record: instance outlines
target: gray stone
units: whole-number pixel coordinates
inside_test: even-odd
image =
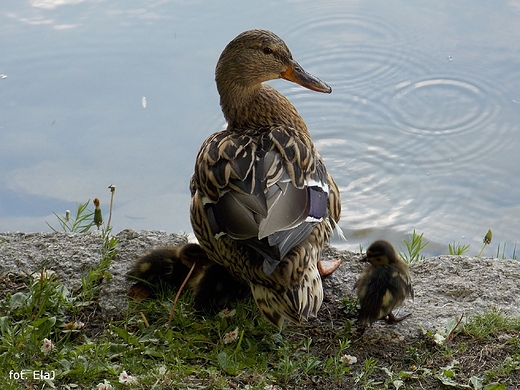
[[[415,295],[415,301],[407,300],[400,309],[399,314],[411,312],[412,316],[398,324],[392,329],[401,336],[415,335],[423,329],[434,330],[444,328],[449,320],[482,312],[487,309],[498,309],[510,316],[520,316],[520,263],[514,260],[452,256],[440,256],[423,260],[410,265]],[[0,233],[0,275],[10,272],[31,274],[44,268],[55,272],[57,277],[73,291],[81,286],[81,278],[90,269],[98,266],[101,256],[102,237],[97,231],[89,233]],[[119,241],[119,252],[108,271],[113,277],[103,281],[99,302],[104,317],[108,319],[119,316],[126,308],[126,294],[131,283],[124,277],[135,258],[153,247],[186,243],[186,237],[159,231],[142,231],[124,230],[116,235]],[[345,296],[354,296],[353,286],[365,265],[360,261],[361,256],[355,253],[328,248],[325,252],[324,258],[340,258],[344,261],[335,273],[324,281],[325,294],[335,301]],[[374,328],[388,325],[376,323]]]

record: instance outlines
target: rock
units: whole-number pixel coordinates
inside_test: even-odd
[[[413,335],[425,329],[433,331],[444,328],[450,320],[464,316],[464,318],[491,309],[497,309],[509,316],[515,317],[520,316],[520,263],[515,260],[509,260],[460,256],[437,256],[409,264],[415,299],[406,301],[399,310],[400,315],[411,312],[412,316],[396,325],[393,330],[403,335]],[[364,265],[359,254],[329,248],[325,253],[326,257],[343,258],[343,263],[334,274],[324,281],[325,291],[329,291],[334,297],[350,296],[354,297],[355,293],[352,289]],[[374,324],[374,327],[389,326],[382,322]]]
[[[398,324],[392,329],[398,338],[415,335],[423,329],[434,330],[444,328],[451,319],[478,313],[488,309],[496,308],[511,316],[520,316],[520,263],[514,260],[507,260],[458,256],[440,256],[423,260],[410,265],[415,295],[415,301],[407,300],[399,310],[401,314],[411,312],[412,316]],[[0,233],[0,275],[10,272],[31,274],[44,268],[55,272],[57,277],[73,291],[81,286],[81,278],[92,268],[96,268],[101,258],[102,235],[95,231],[90,233]],[[104,279],[99,299],[99,305],[106,320],[119,317],[126,307],[128,289],[132,283],[124,277],[135,258],[154,246],[178,245],[187,241],[186,237],[161,231],[141,231],[125,230],[115,235],[120,242],[119,251],[108,271],[113,277]],[[337,300],[345,296],[355,297],[353,287],[365,264],[360,261],[361,255],[328,247],[323,256],[330,258],[341,258],[344,262],[333,275],[324,280],[325,294]],[[371,331],[377,331],[377,327],[388,326],[383,323],[376,323]]]
[[[0,233],[0,275],[10,272],[21,274],[31,274],[45,269],[53,271],[58,279],[62,281],[71,291],[81,288],[81,279],[90,269],[97,268],[101,259],[103,238],[99,231],[92,231],[88,233]],[[133,282],[126,279],[125,275],[135,258],[154,246],[178,245],[187,241],[186,237],[161,231],[144,231],[138,232],[128,229],[120,232],[115,237],[119,240],[118,253],[108,271],[112,277],[103,281],[98,303],[104,317],[108,320],[118,317],[125,310],[127,299],[126,293]]]

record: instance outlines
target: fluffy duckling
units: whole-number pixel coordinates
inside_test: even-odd
[[[215,313],[226,308],[229,304],[249,297],[251,293],[248,285],[231,275],[225,267],[212,262],[200,272],[197,272],[189,282],[189,286],[194,295],[194,306],[197,311],[208,313]]]
[[[247,283],[260,310],[271,323],[281,329],[285,318],[297,323],[315,316],[322,303],[323,295],[320,272],[324,275],[333,271],[337,265],[319,264],[321,253],[339,219],[341,206],[338,187],[327,171],[324,162],[316,150],[305,123],[288,99],[263,81],[282,78],[317,92],[330,93],[331,89],[326,83],[306,72],[294,59],[286,44],[274,33],[264,30],[249,30],[240,34],[227,45],[217,63],[215,77],[222,110],[228,124],[227,129],[211,135],[200,148],[190,186],[192,196],[190,214],[194,233],[210,260],[226,268],[231,274]]]
[[[361,307],[359,312],[358,321],[361,327],[365,327],[380,319],[385,319],[390,324],[398,322],[409,316],[410,314],[405,315],[399,318],[395,317],[392,312],[395,308],[401,305],[405,298],[409,296],[413,299],[414,295],[408,268],[407,264],[400,258],[395,249],[388,241],[380,240],[371,244],[366,252],[366,259],[370,264],[363,272],[355,286]]]
[[[155,248],[136,259],[131,270],[127,273],[128,277],[139,280],[130,290],[129,295],[137,299],[141,300],[153,295],[153,288],[162,283],[179,288],[187,277],[191,268],[195,263],[195,267],[187,285],[194,296],[194,306],[197,311],[208,313],[214,313],[225,308],[228,303],[247,297],[249,293],[248,286],[235,278],[223,267],[209,260],[206,254],[198,244],[185,244],[180,246]]]
[[[196,269],[202,269],[209,261],[204,251],[197,244],[187,244],[179,246],[172,246],[155,248],[137,258],[134,262],[131,269],[127,274],[127,276],[145,281],[153,285],[157,285],[162,282],[177,286],[180,286],[187,276],[193,263],[197,264]]]

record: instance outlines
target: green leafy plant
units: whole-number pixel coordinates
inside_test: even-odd
[[[409,239],[402,239],[406,247],[406,252],[400,252],[401,257],[408,263],[412,263],[426,258],[419,252],[427,246],[429,242],[423,239],[423,232],[419,236],[414,229],[414,231],[409,237]]]
[[[83,303],[87,303],[92,301],[100,290],[102,281],[106,279],[110,279],[112,276],[108,271],[114,257],[117,255],[119,246],[119,240],[115,237],[110,235],[112,229],[104,229],[101,236],[102,240],[101,247],[101,258],[97,267],[89,270],[81,279],[82,284],[79,296]]]
[[[448,244],[449,254],[452,255],[460,256],[464,254],[468,251],[470,246],[469,244],[465,245],[460,244],[455,242]]]
[[[72,232],[85,233],[89,231],[94,225],[94,212],[88,209],[87,208],[91,200],[87,200],[87,202],[78,204],[75,217],[71,219],[70,216],[70,211],[67,210],[64,216],[59,215],[55,212],[53,213],[57,218],[62,229],[57,229],[52,226],[47,222],[45,223],[55,232],[61,231],[64,232]]]
[[[71,219],[69,210],[66,210],[66,212],[63,216],[53,212],[59,222],[61,229],[54,228],[47,221],[46,224],[55,232],[61,231],[65,232],[86,233],[95,225],[99,231],[103,222],[102,213],[99,198],[94,198],[93,203],[96,210],[92,211],[87,208],[90,202],[90,198],[87,202],[78,204],[75,217]],[[111,195],[109,214],[109,218],[106,227],[108,231],[111,227],[112,211],[115,191],[116,189],[115,185],[110,185],[109,188]]]
[[[358,313],[359,309],[359,303],[357,298],[353,296],[354,297],[342,297],[341,300],[342,308],[344,313],[349,316],[354,316]]]
[[[355,384],[361,384],[365,389],[373,387],[374,380],[370,378],[373,374],[378,362],[377,360],[372,358],[365,359],[363,370],[357,374],[354,380]]]
[[[334,355],[329,357],[325,362],[324,367],[324,372],[328,373],[338,378],[342,376],[351,372],[350,364],[355,360],[357,363],[357,358],[346,354],[347,351],[350,346],[350,339],[346,338],[341,338],[343,339],[339,339],[339,347],[336,351]]]

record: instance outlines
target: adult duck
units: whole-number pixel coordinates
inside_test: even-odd
[[[227,128],[210,136],[202,145],[196,158],[195,171],[191,180],[191,222],[198,241],[211,260],[227,268],[231,274],[247,283],[260,310],[271,323],[281,329],[285,319],[298,323],[316,315],[323,298],[322,284],[319,268],[324,275],[331,272],[340,264],[333,264],[328,270],[319,263],[322,251],[339,219],[340,213],[339,189],[326,168],[312,141],[304,121],[286,97],[264,82],[273,79],[283,78],[317,92],[330,93],[331,89],[326,83],[306,72],[293,58],[286,44],[274,33],[264,30],[249,30],[240,34],[227,45],[217,63],[215,77],[222,110],[227,123]]]

